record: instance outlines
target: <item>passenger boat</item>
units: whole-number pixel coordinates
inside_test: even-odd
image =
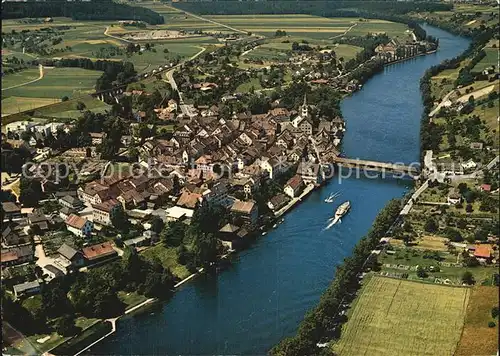
[[[334,219],[337,220],[341,219],[350,209],[350,201],[345,201],[347,202],[342,203],[336,210],[335,214]]]

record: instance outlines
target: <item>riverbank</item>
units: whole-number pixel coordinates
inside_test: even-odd
[[[93,348],[93,354],[124,354],[134,352],[156,354],[264,354],[283,337],[294,334],[305,313],[318,303],[320,296],[331,283],[334,269],[344,258],[348,258],[357,242],[372,226],[373,220],[390,198],[399,198],[406,193],[405,182],[389,180],[373,180],[362,178],[330,182],[327,189],[316,190],[295,209],[290,210],[285,221],[238,256],[241,261],[234,264],[222,274],[197,278],[179,291],[165,304],[160,312],[146,318],[125,318],[114,335]],[[342,113],[349,125],[349,131],[343,141],[343,151],[349,156],[384,161],[414,162],[419,156],[419,121],[422,109],[418,84],[420,77],[427,68],[444,59],[453,57],[464,44],[460,38],[448,38],[446,33],[431,29],[432,35],[440,38],[440,49],[436,55],[420,57],[399,66],[394,66],[376,75],[364,85],[363,89],[342,100]],[[324,229],[331,214],[331,205],[322,203],[332,189],[341,191],[341,199],[351,201],[352,209],[341,223],[328,230]]]

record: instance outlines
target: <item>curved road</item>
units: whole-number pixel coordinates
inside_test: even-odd
[[[39,65],[39,71],[40,73],[38,78],[27,82],[15,85],[10,87],[4,88],[2,88],[2,91],[19,87],[30,84],[36,82],[40,80],[44,77],[44,72],[43,67],[40,63]]]

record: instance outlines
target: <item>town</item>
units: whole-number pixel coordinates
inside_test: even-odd
[[[448,67],[427,71],[421,84],[425,113],[422,134],[422,167],[373,161],[366,157],[346,157],[341,143],[349,131],[349,121],[342,116],[341,100],[363,89],[368,79],[394,65],[439,51],[439,38],[428,35],[420,25],[420,13],[405,18],[393,13],[383,20],[360,17],[349,18],[344,32],[316,41],[302,38],[284,24],[262,32],[244,29],[213,16],[210,21],[189,12],[189,3],[184,12],[171,7],[163,17],[183,23],[192,20],[208,22],[207,27],[163,27],[155,12],[143,6],[145,21],[122,17],[103,23],[103,36],[121,46],[86,49],[84,57],[71,42],[78,25],[73,20],[66,24],[58,16],[18,20],[13,25],[37,25],[31,30],[5,32],[4,49],[11,55],[3,62],[6,80],[30,70],[41,76],[20,85],[12,80],[4,92],[26,90],[49,74],[62,70],[100,72],[92,78],[92,90],[81,96],[65,96],[32,109],[20,96],[8,96],[9,111],[2,112],[2,273],[3,333],[9,335],[9,349],[25,353],[78,354],[116,331],[118,318],[170,298],[176,289],[202,273],[214,274],[228,267],[238,252],[250,247],[285,222],[287,215],[310,195],[328,188],[331,178],[344,179],[343,170],[377,171],[376,179],[395,177],[416,188],[381,212],[367,236],[372,240],[352,258],[361,265],[353,285],[362,289],[376,279],[461,288],[477,284],[498,286],[498,231],[498,133],[494,128],[492,111],[498,108],[498,68],[490,64],[490,50],[498,47],[498,39],[492,37],[494,17],[486,9],[481,18],[487,25],[473,30],[490,37],[471,52]],[[326,337],[302,343],[316,349],[331,347],[334,353],[345,348],[345,339],[334,340],[341,327],[350,336],[354,319],[343,326],[356,293],[349,289],[349,295],[335,299],[340,305]],[[162,41],[193,41],[196,50],[185,56],[179,49]],[[426,20],[448,23],[430,10]],[[444,78],[439,75],[444,70],[455,71]],[[498,312],[489,328],[497,328]],[[278,346],[271,353],[285,355]]]

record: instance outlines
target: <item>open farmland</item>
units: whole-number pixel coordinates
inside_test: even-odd
[[[39,107],[56,103],[60,101],[60,99],[50,98],[39,98],[29,97],[31,98],[23,97],[12,96],[1,100],[1,115],[3,116],[17,113],[33,109]]]
[[[483,355],[494,355],[498,349],[498,317],[495,321],[497,325],[492,328],[488,327],[488,322],[493,320],[491,313],[492,306],[498,306],[499,301],[498,288],[484,286],[474,287],[471,294],[466,316],[465,323],[460,341],[455,356]]]
[[[273,36],[277,29],[286,31],[288,35],[314,39],[328,39],[334,37],[339,37],[346,33],[346,35],[363,36],[369,33],[378,33],[385,32],[390,36],[405,36],[407,27],[402,24],[390,22],[382,20],[361,20],[358,18],[329,18],[305,15],[215,15],[206,18],[243,30],[267,36]]]
[[[402,280],[374,276],[362,289],[362,293],[356,303],[348,322],[344,327],[341,338],[338,343],[334,345],[334,351],[343,356],[374,355],[393,356],[453,355],[457,344],[464,321],[466,308],[470,293],[470,289],[418,283]]]
[[[494,66],[498,69],[500,57],[499,56],[498,48],[485,48],[484,50],[486,54],[486,56],[478,63],[474,66],[474,71],[482,71],[487,68]]]
[[[44,76],[41,80],[19,87],[2,91],[3,97],[13,96],[43,98],[60,98],[64,96],[70,97],[89,93],[94,91],[95,82],[102,72],[89,70],[78,68],[44,68]]]

